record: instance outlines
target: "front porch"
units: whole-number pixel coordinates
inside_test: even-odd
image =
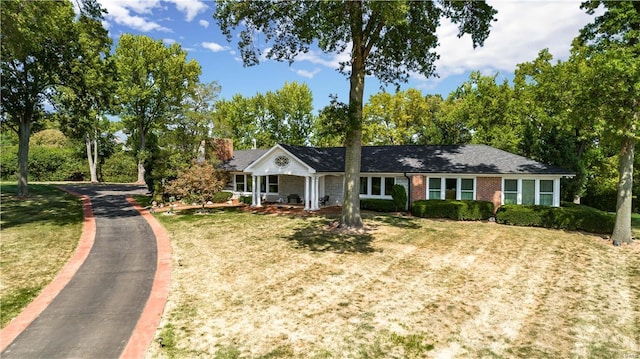
[[[324,183],[324,176],[319,176],[315,175],[311,176],[283,175],[269,175],[259,176],[252,175],[251,178],[252,207],[260,207],[264,204],[285,204],[303,208],[308,211],[315,211],[319,209],[321,205],[326,205],[323,200],[325,196]]]

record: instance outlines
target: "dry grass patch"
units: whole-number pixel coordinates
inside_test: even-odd
[[[72,255],[79,241],[82,229],[83,217],[81,200],[49,186],[31,184],[29,198],[16,198],[16,185],[2,184],[1,193],[0,225],[1,229],[0,258],[1,282],[0,280],[1,326],[4,327],[26,307],[55,276]]]
[[[220,211],[207,216],[157,216],[169,231],[174,257],[172,288],[162,324],[146,357],[269,358],[315,358],[584,357],[622,358],[640,351],[640,255],[638,244],[617,248],[596,236],[542,229],[501,226],[496,224],[443,221],[380,215],[364,218],[371,230],[360,235],[344,235],[328,230],[332,218],[281,216],[232,211]]]

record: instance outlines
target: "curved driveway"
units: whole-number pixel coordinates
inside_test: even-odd
[[[151,292],[157,265],[157,248],[154,233],[148,223],[126,200],[126,194],[145,194],[146,188],[138,186],[80,185],[65,187],[72,191],[89,196],[93,205],[96,227],[95,241],[86,259],[66,286],[45,309],[0,355],[3,359],[16,358],[119,358],[131,336]]]

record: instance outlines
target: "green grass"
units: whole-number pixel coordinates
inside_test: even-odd
[[[78,243],[82,230],[83,216],[81,200],[49,185],[29,184],[29,197],[23,198],[17,197],[17,184],[0,182],[1,201],[0,214],[1,219],[0,266],[1,275],[0,300],[2,307],[0,323],[3,328],[25,308],[56,275],[72,255]]]

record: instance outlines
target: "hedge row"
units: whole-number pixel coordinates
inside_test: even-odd
[[[360,199],[360,209],[367,210],[379,212],[392,212],[396,211],[396,205],[393,200],[385,199]]]
[[[210,200],[214,203],[223,203],[229,201],[233,195],[233,192],[222,191],[220,192],[216,192],[213,196],[212,200]]]
[[[452,200],[420,200],[412,203],[412,215],[425,218],[446,218],[456,220],[485,220],[491,217],[494,211],[494,206],[492,202],[484,201],[472,201],[466,200],[462,201]]]
[[[496,221],[502,224],[539,227],[570,230],[581,230],[594,233],[612,233],[615,221],[615,216],[605,212],[587,206],[563,203],[563,207],[532,206],[516,205],[504,205],[499,208],[496,214]]]

